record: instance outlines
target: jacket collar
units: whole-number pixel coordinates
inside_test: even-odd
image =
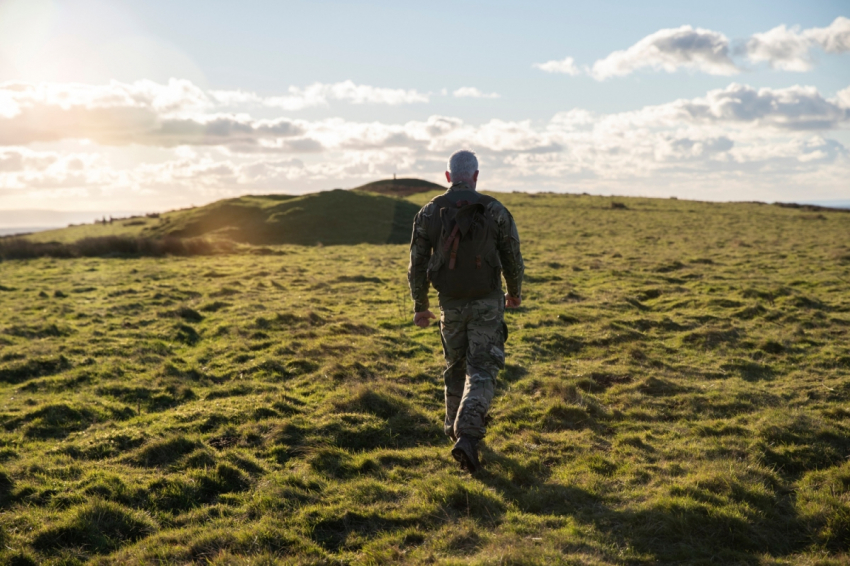
[[[475,191],[475,189],[470,188],[466,182],[459,182],[453,184],[448,190],[449,192],[460,191]]]

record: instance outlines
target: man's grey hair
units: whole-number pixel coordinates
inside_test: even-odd
[[[474,174],[478,169],[478,161],[474,151],[463,149],[453,153],[449,159],[447,165],[447,169],[450,174],[452,183],[465,182],[471,181]]]

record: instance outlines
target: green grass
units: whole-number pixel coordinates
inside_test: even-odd
[[[509,313],[508,365],[500,376],[483,457],[487,470],[473,479],[458,470],[442,432],[441,354],[438,330],[413,327],[406,287],[407,245],[274,246],[269,255],[237,254],[208,257],[6,261],[0,266],[0,561],[11,564],[150,563],[251,564],[845,564],[850,555],[850,214],[753,204],[713,204],[673,200],[619,199],[625,210],[603,197],[499,194],[518,222],[527,264],[524,306]],[[434,194],[408,197],[417,206]]]

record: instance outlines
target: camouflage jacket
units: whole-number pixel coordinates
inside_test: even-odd
[[[429,309],[429,282],[427,278],[427,270],[432,251],[437,242],[431,242],[426,229],[427,219],[434,214],[440,214],[437,205],[432,202],[424,206],[415,217],[410,248],[410,262],[408,272],[408,280],[415,312],[421,312]],[[521,297],[521,288],[524,270],[517,227],[511,214],[500,202],[494,201],[487,205],[487,209],[496,221],[497,229],[497,247],[508,292],[512,297]],[[458,183],[449,188],[447,193],[472,190],[464,183]],[[441,296],[441,303],[445,300]],[[497,292],[502,293],[500,288]]]

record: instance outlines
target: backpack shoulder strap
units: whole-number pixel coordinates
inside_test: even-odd
[[[491,227],[495,222],[495,218],[492,211],[486,208],[491,204],[495,202],[500,204],[498,200],[493,197],[486,195],[481,194],[480,198],[477,202],[483,206],[486,211],[485,216],[491,224]]]
[[[433,198],[430,202],[435,204],[438,208],[442,208],[453,207],[453,203],[445,193]]]
[[[486,206],[493,202],[495,202],[498,200],[493,197],[479,193],[479,198],[477,202],[482,204]]]

